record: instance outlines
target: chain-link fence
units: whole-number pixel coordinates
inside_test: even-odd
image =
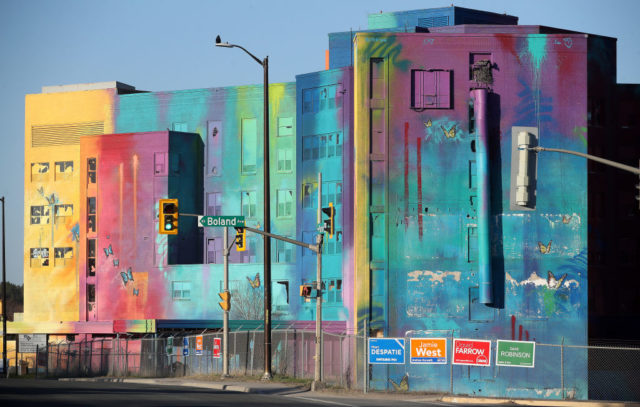
[[[412,364],[408,355],[402,365],[367,365],[366,375],[361,367],[366,363],[362,351],[365,342],[362,336],[326,333],[322,334],[322,381],[328,384],[349,388],[395,391],[417,391],[464,395],[481,395],[514,398],[541,398],[640,401],[640,349],[629,347],[595,346],[581,346],[535,343],[535,366],[531,368],[500,366],[495,364],[496,340],[491,341],[491,362],[489,367],[453,365],[450,356],[455,333],[451,331],[417,331],[406,335],[405,341],[408,354],[410,337],[446,337],[449,356],[444,364]],[[195,375],[209,376],[222,374],[222,331],[200,335],[134,339],[125,337],[92,341],[52,344],[38,352],[36,373],[43,377],[113,376],[168,377]],[[294,378],[313,379],[315,367],[315,331],[294,329],[278,329],[272,331],[272,374]],[[231,376],[261,376],[264,371],[264,333],[260,330],[238,330],[229,333],[229,368]]]
[[[111,339],[53,344],[40,351],[37,358],[37,370],[44,375],[60,377],[96,376],[102,375],[148,377],[169,377],[193,375],[215,375],[223,373],[222,348],[214,349],[214,337],[222,341],[222,332],[199,335],[134,339],[123,337]],[[292,329],[272,330],[272,373],[293,378],[314,379],[315,331]],[[322,378],[324,382],[345,387],[351,387],[353,374],[351,365],[354,357],[356,336],[323,332],[322,336],[323,356]],[[236,376],[259,376],[264,372],[264,333],[260,330],[241,330],[229,332],[229,374]]]

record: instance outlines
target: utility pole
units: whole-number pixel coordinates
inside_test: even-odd
[[[5,231],[5,196],[0,199],[2,203],[2,273],[3,295],[2,307],[3,325],[3,370],[8,378],[7,353],[7,325],[6,327],[7,319],[7,304],[6,281],[6,261],[5,242],[6,238]]]
[[[321,380],[322,354],[321,350],[322,344],[321,338],[322,332],[321,330],[322,316],[322,248],[324,233],[318,233],[316,237],[316,241],[318,249],[317,254],[317,264],[316,287],[317,292],[316,303],[316,322],[315,345],[315,364],[314,381],[312,384],[312,391],[315,391]],[[318,197],[317,220],[317,224],[320,226],[322,222],[322,174],[318,172]]]

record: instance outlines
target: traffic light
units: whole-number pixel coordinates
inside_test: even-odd
[[[301,297],[310,298],[314,298],[318,297],[318,290],[313,286],[315,285],[307,284],[302,284],[304,285],[300,285],[300,295]]]
[[[324,220],[324,230],[329,233],[329,238],[332,238],[334,233],[335,225],[335,209],[332,202],[330,202],[328,207],[324,208],[322,208],[322,212],[328,216],[329,218]]]
[[[534,210],[536,207],[536,184],[537,154],[531,149],[538,145],[538,129],[534,127],[512,126],[511,167],[510,196],[510,209],[519,211],[522,210]]]
[[[310,297],[311,295],[312,288],[311,285],[304,284],[306,285],[300,285],[300,296],[303,297]]]
[[[169,234],[174,235],[178,234],[178,218],[179,214],[178,209],[178,199],[162,199],[159,201],[160,215],[160,219],[159,234]]]
[[[236,230],[235,243],[237,251],[245,251],[246,249],[246,231],[244,228],[240,228],[236,227]]]
[[[231,301],[230,303],[231,297],[231,293],[227,291],[225,292],[219,293],[219,295],[222,300],[219,304],[224,311],[229,311],[231,307]]]

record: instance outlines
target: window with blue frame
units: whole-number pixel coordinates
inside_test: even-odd
[[[242,173],[256,173],[257,149],[257,124],[255,118],[250,118],[248,119],[242,119],[241,124],[241,167]]]

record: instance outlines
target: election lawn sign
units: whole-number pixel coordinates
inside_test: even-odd
[[[497,340],[496,365],[503,366],[521,367],[534,368],[535,356],[535,342],[521,341]]]
[[[486,366],[490,366],[491,354],[491,340],[458,339],[453,339],[453,358],[452,363],[459,365]]]
[[[403,338],[368,338],[368,360],[370,364],[405,364],[405,342]]]
[[[447,364],[447,338],[410,338],[410,364]]]

